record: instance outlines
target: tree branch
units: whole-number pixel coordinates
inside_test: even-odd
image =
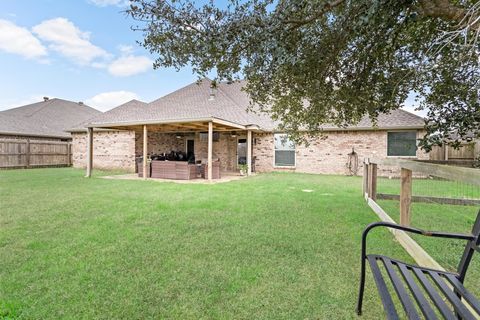
[[[285,21],[286,24],[293,24],[295,28],[296,27],[297,27],[311,23],[318,19],[327,12],[340,5],[344,3],[346,1],[344,0],[336,0],[329,2],[325,3],[321,9],[313,14],[313,15],[305,19],[298,20],[296,19],[290,19]]]
[[[448,0],[418,0],[420,7],[418,8],[420,14],[424,16],[436,18],[440,18],[445,20],[459,23],[463,21],[468,11],[466,8],[457,6],[453,4]],[[479,27],[478,22],[474,29],[476,29]],[[474,26],[470,26],[471,28]]]

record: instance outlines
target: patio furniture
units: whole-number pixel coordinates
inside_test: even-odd
[[[137,167],[138,177],[143,177],[143,161],[139,162],[137,162]],[[150,163],[147,163],[147,177],[150,178],[152,173],[152,171]]]
[[[177,161],[175,164],[175,169],[176,179],[181,180],[189,180],[197,178],[196,170],[196,166],[192,164],[190,164],[186,161]]]
[[[154,178],[166,179],[185,180],[195,179],[197,175],[196,174],[196,166],[189,163],[185,161],[151,161],[152,169],[151,177]]]
[[[357,313],[361,315],[364,290],[366,261],[369,262],[377,288],[381,298],[387,319],[400,319],[380,268],[384,268],[388,276],[408,319],[421,319],[418,309],[426,319],[438,319],[438,313],[446,319],[478,319],[480,315],[480,303],[477,298],[464,287],[463,283],[471,260],[475,251],[480,252],[480,210],[470,234],[461,234],[427,231],[386,222],[371,223],[364,231],[362,237],[361,270],[360,287],[357,308]],[[456,272],[450,272],[432,269],[406,263],[382,255],[366,254],[366,241],[368,233],[376,227],[386,227],[405,231],[421,235],[441,238],[458,239],[468,241]],[[467,308],[461,300],[468,302],[471,308]],[[424,291],[429,297],[425,297]]]
[[[195,164],[196,168],[196,173],[197,177],[202,177],[203,164],[202,166],[201,162],[200,162]]]
[[[220,169],[220,161],[218,160],[212,162],[212,179],[219,179],[221,178]],[[208,178],[208,164],[202,164],[201,175],[201,177],[205,179]]]

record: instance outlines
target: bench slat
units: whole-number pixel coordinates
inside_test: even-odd
[[[413,268],[412,270],[415,274],[419,280],[425,290],[442,315],[449,320],[455,320],[457,319],[451,310],[426,277],[423,273],[423,271],[417,268]]]
[[[420,308],[422,312],[426,318],[434,320],[438,318],[435,312],[432,308],[421,290],[418,286],[407,267],[403,264],[397,263],[398,267],[405,281],[410,289]]]
[[[456,312],[458,312],[460,316],[464,319],[470,319],[475,320],[475,317],[471,313],[465,306],[453,291],[447,285],[441,278],[437,272],[428,271],[428,274],[432,277],[434,281],[441,290],[452,304]]]
[[[392,282],[394,288],[402,304],[408,318],[414,320],[421,320],[418,314],[414,304],[409,295],[404,285],[398,276],[394,269],[394,265],[392,263],[390,259],[381,259],[383,263]]]
[[[395,307],[389,292],[388,291],[385,281],[384,281],[380,270],[377,264],[376,258],[371,256],[367,256],[367,258],[371,267],[372,273],[377,286],[378,291],[381,297],[381,300],[388,319],[394,320],[399,319],[398,315],[396,311]]]
[[[472,307],[480,316],[480,303],[476,297],[472,295],[456,277],[450,274],[446,274],[444,275],[454,287],[461,295]]]

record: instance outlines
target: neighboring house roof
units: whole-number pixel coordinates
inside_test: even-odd
[[[134,115],[138,113],[144,113],[145,107],[149,104],[138,100],[134,99],[106,112],[87,119],[86,120],[76,124],[66,131],[73,132],[81,132],[86,131],[87,126],[92,123],[97,123],[98,121],[102,121],[102,119],[108,119],[112,118],[121,119],[125,119]],[[105,114],[108,114],[108,116],[104,117]]]
[[[244,126],[257,126],[264,131],[274,131],[278,124],[265,114],[260,114],[247,111],[250,101],[248,94],[241,89],[246,84],[243,80],[231,83],[219,83],[215,92],[215,98],[211,99],[210,79],[205,79],[199,83],[195,82],[150,103],[146,103],[134,100],[93,118],[86,126],[93,127],[101,127],[142,124],[196,121],[202,121],[213,118]],[[415,128],[419,129],[424,127],[424,119],[403,110],[395,110],[388,114],[380,114],[377,121],[377,128],[389,129],[396,128]],[[355,126],[340,128],[332,126],[324,126],[325,130],[351,130],[372,129],[372,122],[366,117]]]
[[[55,98],[44,101],[3,111],[0,112],[0,134],[49,137],[62,138],[71,138],[71,134],[65,131],[80,122],[84,121],[100,114],[101,112],[84,104]]]
[[[148,104],[139,100],[133,99],[98,116],[94,117],[83,123],[78,124],[76,127],[68,131],[72,132],[77,131],[84,131],[88,125],[93,124],[116,123],[121,123],[129,121],[133,121],[137,119],[142,115],[148,112]]]

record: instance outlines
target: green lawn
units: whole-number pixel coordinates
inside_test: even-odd
[[[98,178],[102,173],[97,171],[94,178],[86,179],[82,170],[56,169],[0,171],[0,318],[37,319],[79,318],[92,319],[146,319],[346,319],[357,318],[354,312],[358,286],[361,231],[367,224],[378,220],[361,197],[361,179],[354,177],[290,174],[267,174],[229,183],[209,185],[162,183],[146,181],[107,180]],[[387,231],[377,231],[370,238],[370,250],[406,260],[411,260]],[[367,284],[364,319],[376,319],[385,317],[373,281],[369,276]]]
[[[453,198],[480,199],[480,187],[466,184],[460,182],[435,179],[413,179],[412,188],[412,195],[424,196],[445,197]],[[391,179],[379,177],[377,181],[377,191],[380,193],[386,193],[399,194],[400,188],[400,180],[397,178]]]

